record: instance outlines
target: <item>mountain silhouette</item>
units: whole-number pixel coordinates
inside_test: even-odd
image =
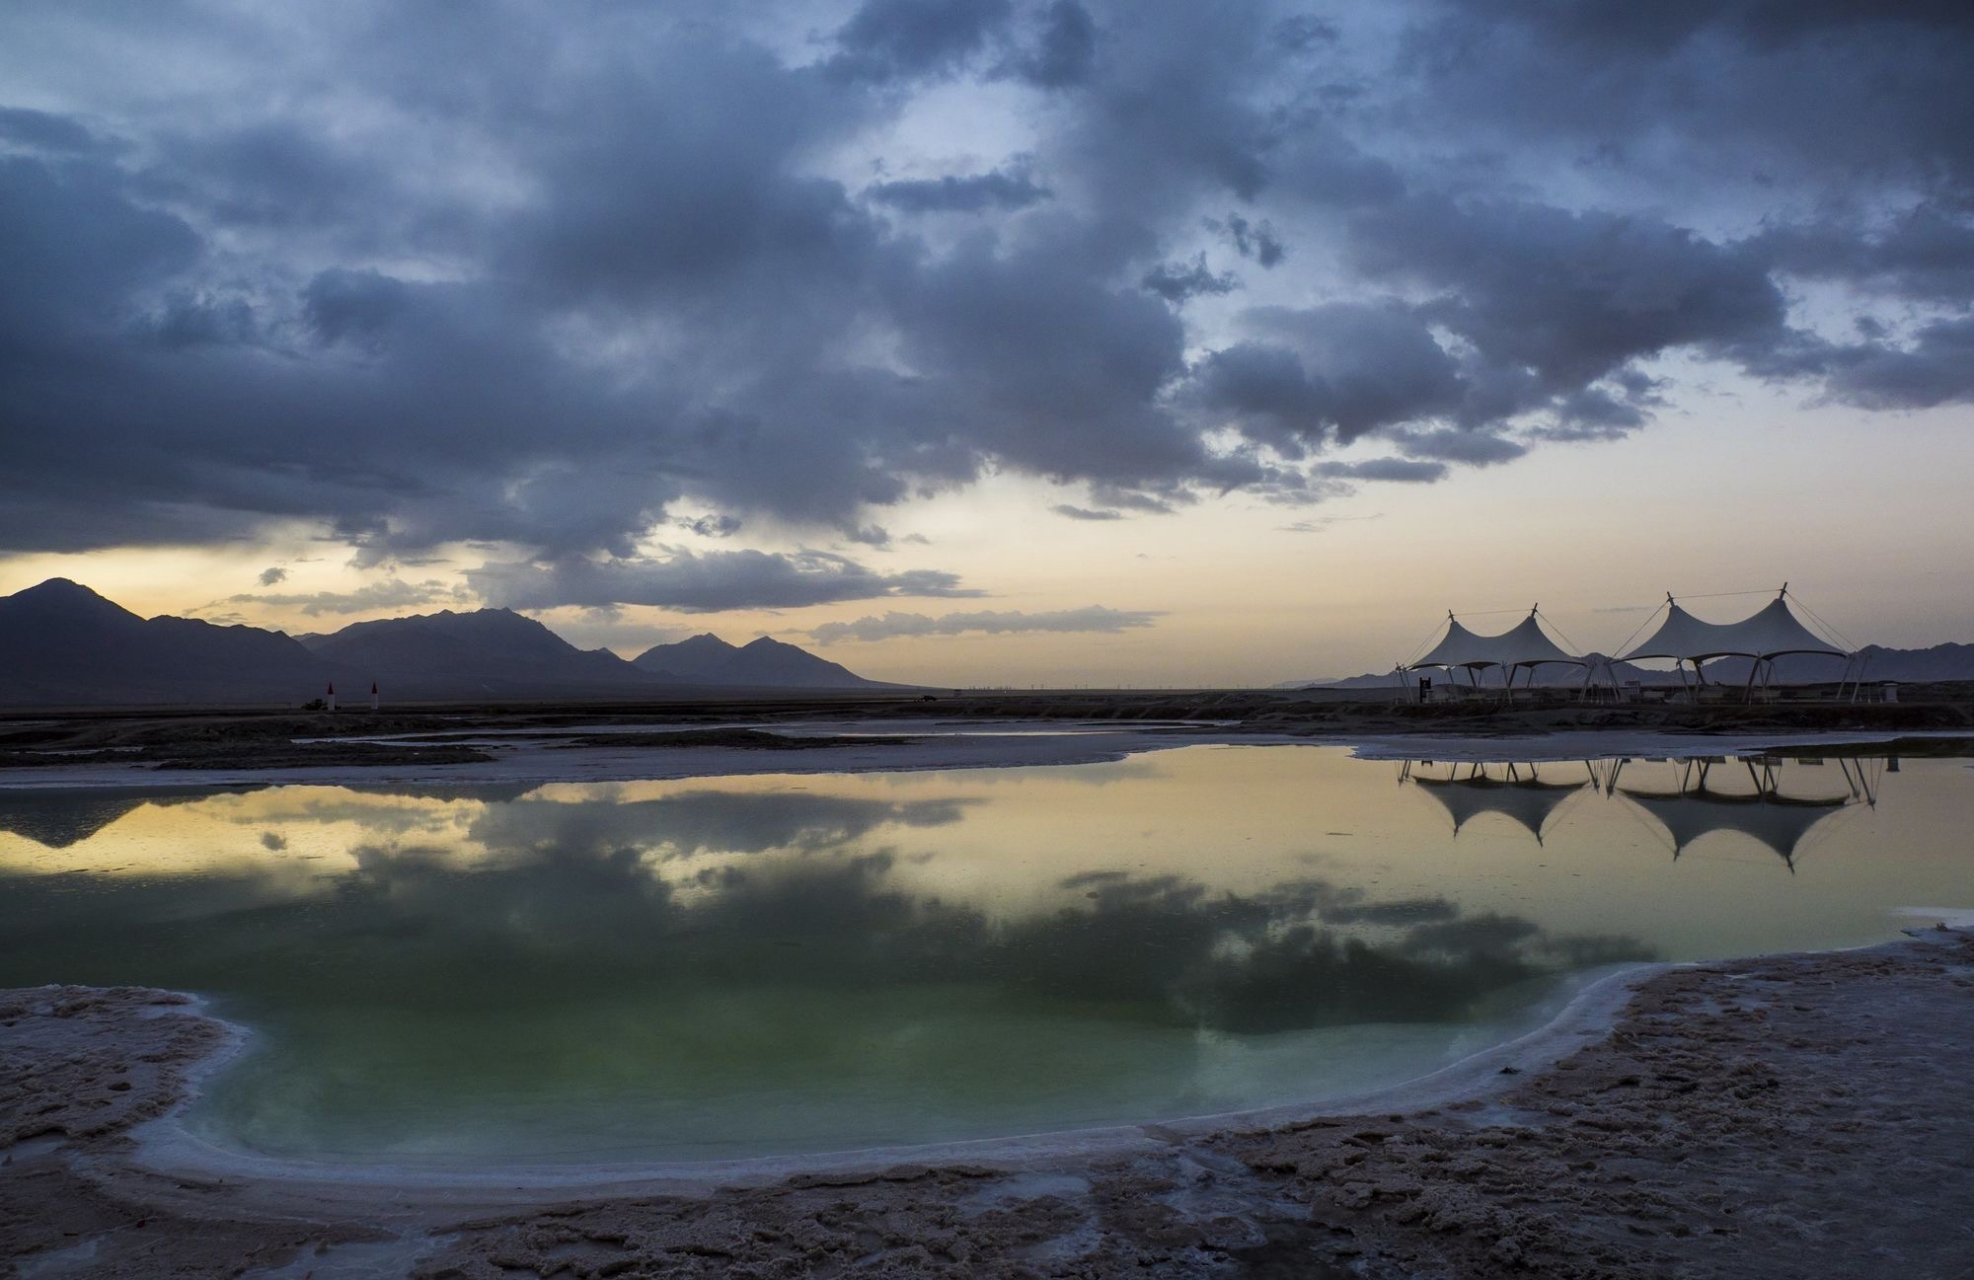
[[[0,702],[83,705],[133,702],[292,701],[329,678],[323,663],[285,633],[165,616],[146,620],[77,583],[59,577],[0,599]]]
[[[145,619],[78,583],[58,577],[0,599],[0,706],[157,705],[161,704],[300,705],[336,685],[345,707],[366,702],[373,681],[390,702],[476,700],[488,698],[634,698],[699,686],[766,688],[885,688],[791,645],[764,638],[738,648],[710,635],[650,650],[633,664],[604,649],[583,651],[532,618],[504,609],[436,613],[356,623],[332,633],[292,637],[282,632],[168,616]]]
[[[460,613],[450,611],[357,623],[329,635],[309,636],[306,647],[315,657],[360,676],[351,692],[367,692],[369,679],[389,683],[395,695],[425,700],[500,696],[567,697],[635,695],[675,683],[643,671],[606,650],[584,651],[567,642],[539,622],[503,608]]]
[[[708,632],[679,642],[655,646],[632,660],[637,667],[655,675],[668,676],[690,684],[742,687],[811,688],[900,688],[857,676],[839,664],[821,658],[797,647],[764,636],[738,647]]]

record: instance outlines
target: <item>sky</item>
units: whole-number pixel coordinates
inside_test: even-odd
[[[67,575],[133,608],[306,632],[435,608],[511,607],[622,654],[701,631],[788,639],[874,677],[944,684],[1247,685],[1389,669],[1451,609],[1483,631],[1536,603],[1575,648],[1615,651],[1662,597],[1790,588],[1851,640],[1905,646],[1974,639],[1974,503],[1974,7],[1946,1],[1402,0],[1382,5],[1142,0],[762,0],[758,3],[13,3],[0,27],[0,593]],[[1761,599],[1694,600],[1694,612],[1725,621]]]

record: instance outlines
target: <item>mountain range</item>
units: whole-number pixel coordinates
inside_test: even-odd
[[[582,651],[534,619],[503,609],[437,613],[357,623],[332,633],[295,637],[276,631],[169,616],[143,618],[81,585],[59,577],[0,599],[0,705],[297,704],[340,685],[346,703],[367,700],[373,681],[393,701],[435,701],[501,698],[622,698],[695,687],[837,689],[899,688],[868,680],[799,648],[764,637],[739,647],[708,634],[649,650],[630,662],[605,649]]]
[[[646,673],[691,684],[815,689],[904,687],[867,680],[834,663],[794,646],[764,636],[737,647],[708,632],[677,643],[656,645],[630,661]]]

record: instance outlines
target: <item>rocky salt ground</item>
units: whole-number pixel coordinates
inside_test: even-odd
[[[1974,937],[1945,934],[1867,951],[1771,958],[1670,970],[1644,981],[1610,1034],[1541,1071],[1501,1076],[1470,1099],[1416,1112],[1329,1116],[1284,1127],[1199,1133],[1151,1126],[1136,1152],[806,1175],[685,1195],[585,1200],[565,1189],[556,1203],[474,1210],[464,1198],[350,1187],[318,1201],[251,1180],[174,1177],[134,1165],[130,1126],[165,1109],[183,1088],[185,1068],[222,1047],[226,1032],[160,993],[56,988],[0,994],[0,1250],[22,1276],[393,1276],[487,1280],[558,1276],[914,1276],[1677,1277],[1974,1277]]]

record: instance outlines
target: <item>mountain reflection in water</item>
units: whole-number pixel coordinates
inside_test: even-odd
[[[1883,761],[1608,761],[1530,766],[1409,762],[1395,768],[1316,748],[1187,749],[1110,765],[984,772],[748,778],[495,789],[294,787],[202,794],[0,793],[0,983],[135,983],[198,990],[267,1032],[266,1045],[215,1094],[212,1125],[267,1150],[542,1151],[552,1132],[582,1146],[573,1100],[607,1098],[637,1150],[733,1151],[953,1136],[1275,1102],[1427,1069],[1457,1050],[1509,1032],[1560,975],[1612,962],[1858,942],[1890,933],[1889,907],[1965,899],[1964,865],[1944,834],[1967,816],[1967,769],[1932,760],[1887,778]],[[1763,933],[1721,896],[1751,890],[1749,850],[1805,870],[1762,885]],[[509,1116],[536,1116],[534,1137],[485,1137]]]

